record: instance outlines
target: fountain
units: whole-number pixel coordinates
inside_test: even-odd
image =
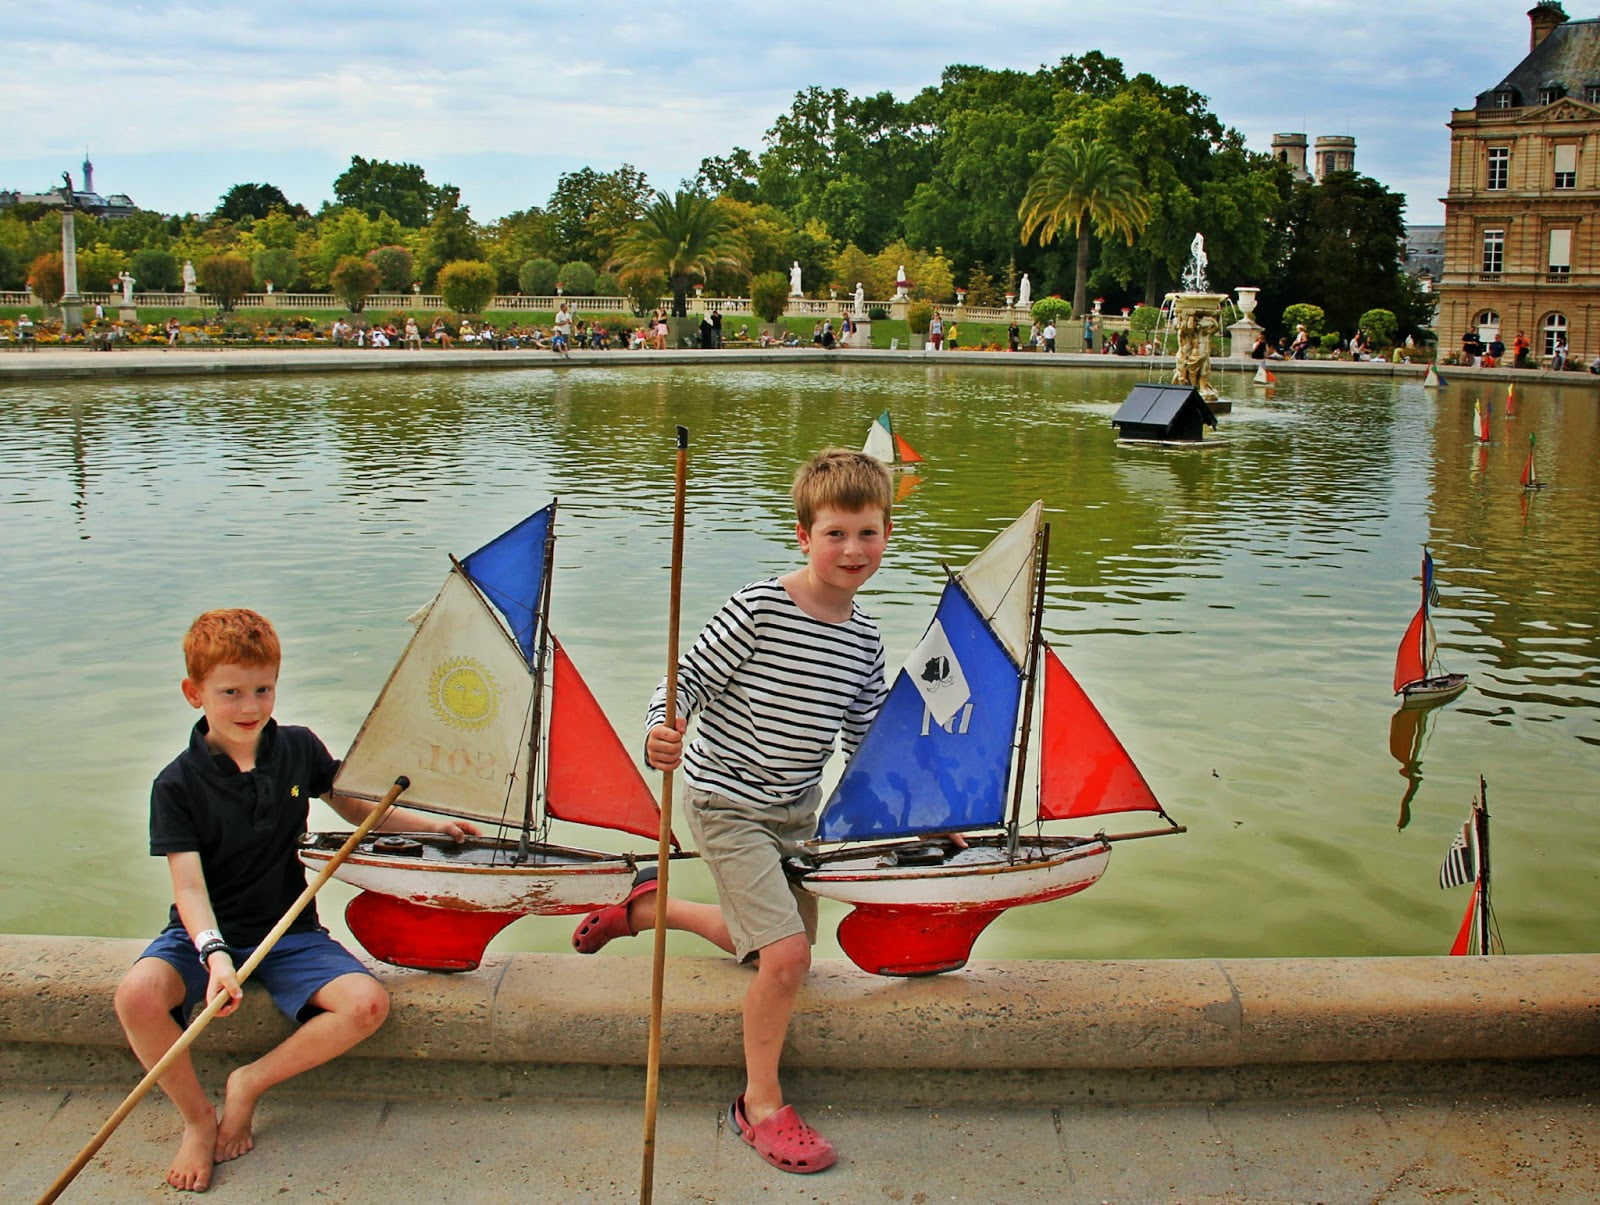
[[[1207,258],[1202,234],[1197,232],[1191,245],[1191,258],[1182,275],[1183,291],[1166,294],[1179,340],[1172,383],[1192,386],[1214,412],[1232,408],[1230,404],[1218,402],[1219,394],[1210,382],[1211,340],[1221,329],[1221,306],[1228,296],[1209,291],[1206,276]]]

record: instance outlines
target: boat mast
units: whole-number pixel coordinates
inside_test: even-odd
[[[1015,860],[1019,849],[1020,821],[1029,735],[1031,731],[1037,669],[1042,641],[1042,616],[1044,607],[1045,577],[1050,529],[1050,525],[1045,523],[1037,536],[1034,555],[1035,577],[1035,594],[1027,663],[1023,670],[1023,706],[1018,740],[1013,765],[1013,795],[1011,811],[1007,826],[1008,858]]]
[[[518,847],[517,862],[526,862],[530,855],[530,833],[533,826],[538,794],[539,754],[541,744],[544,689],[551,641],[548,622],[555,540],[557,499],[553,499],[550,505],[550,519],[546,528],[537,623],[536,663],[534,667],[534,685],[530,725],[528,770],[524,787],[524,813]]]
[[[1473,816],[1479,856],[1478,907],[1477,919],[1478,925],[1479,954],[1486,955],[1491,954],[1491,920],[1489,902],[1490,880],[1489,841],[1486,780],[1480,775],[1480,794],[1473,811]]]

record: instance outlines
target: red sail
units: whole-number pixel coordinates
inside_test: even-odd
[[[1473,922],[1478,901],[1480,882],[1475,882],[1462,923],[1450,951],[1450,955],[1455,956],[1468,955],[1471,951]]]
[[[1530,445],[1530,449],[1521,477],[1521,483],[1524,489],[1537,484],[1537,477],[1533,449]]]
[[[1101,715],[1053,650],[1046,646],[1040,773],[1040,817],[1051,820],[1142,810],[1159,811],[1160,807],[1145,779]]]
[[[894,439],[900,461],[904,463],[920,463],[923,459],[901,435],[895,434]]]
[[[659,809],[642,775],[560,643],[553,640],[553,672],[545,810],[555,818],[633,833],[653,840],[659,836]]]
[[[1424,655],[1424,645],[1426,621],[1426,606],[1419,608],[1400,643],[1396,655],[1393,690],[1398,694],[1406,686],[1427,677]]]

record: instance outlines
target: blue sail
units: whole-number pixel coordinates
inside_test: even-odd
[[[965,681],[968,695],[943,727],[934,719],[917,681],[903,668],[897,676],[883,706],[824,808],[817,837],[830,841],[903,836],[999,826],[1005,813],[1010,764],[1021,694],[1021,674],[959,584],[946,584],[930,632],[940,627],[955,666],[919,665],[916,672],[924,678],[951,669]]]
[[[546,552],[546,542],[553,516],[553,502],[522,521],[465,558],[461,565],[474,583],[504,616],[525,658],[532,665],[536,641]]]

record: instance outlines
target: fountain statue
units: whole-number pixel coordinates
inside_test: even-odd
[[[1221,303],[1227,299],[1226,295],[1210,292],[1206,275],[1208,261],[1202,234],[1196,233],[1192,242],[1190,259],[1181,276],[1183,291],[1167,295],[1178,337],[1178,345],[1172,382],[1194,387],[1206,402],[1214,406],[1220,396],[1210,381],[1211,338],[1221,330]]]

